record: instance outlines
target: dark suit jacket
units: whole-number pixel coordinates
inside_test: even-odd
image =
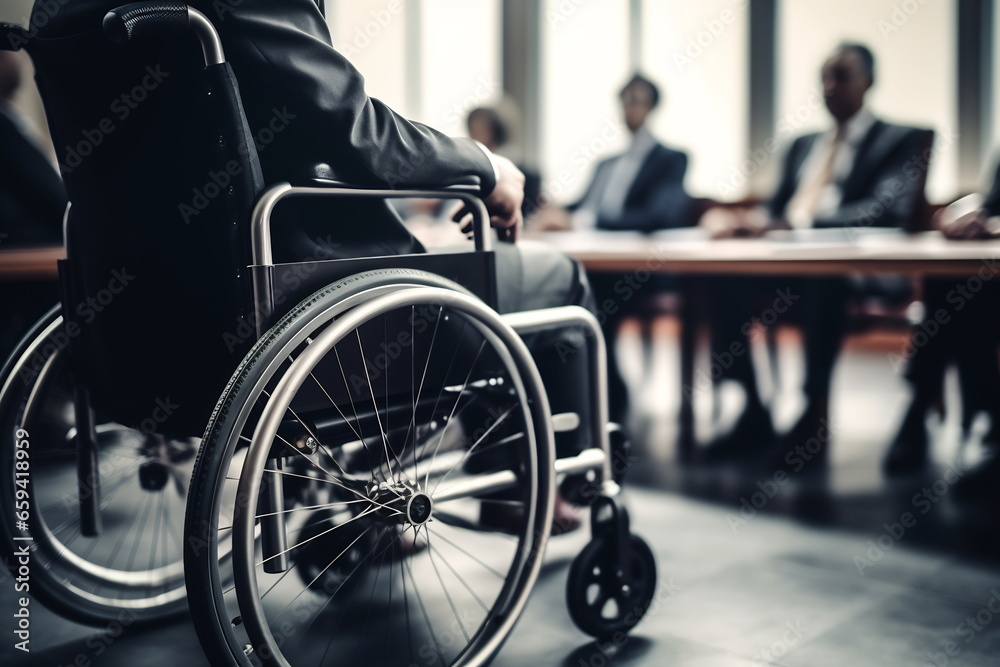
[[[363,76],[332,45],[327,23],[313,0],[242,0],[238,3],[188,0],[189,4],[204,13],[218,29],[226,55],[238,79],[249,126],[255,137],[269,139],[260,154],[265,182],[299,182],[318,174],[366,186],[400,188],[443,185],[477,178],[485,195],[496,185],[491,163],[481,149],[471,140],[450,138],[424,125],[408,121],[365,92]],[[416,251],[421,249],[384,201],[354,201],[338,203],[321,214],[305,215],[302,207],[314,208],[315,202],[290,207],[276,215],[276,230],[304,219],[311,221],[300,225],[299,241],[329,235],[331,217],[345,254],[380,254]],[[100,28],[105,12],[124,3],[120,0],[68,0],[52,18],[40,2],[33,10],[32,25],[42,26],[39,37],[57,37]],[[305,251],[295,240],[276,239],[275,255]],[[129,90],[134,83],[122,81],[122,90]],[[279,132],[267,132],[277,124]]]
[[[685,190],[683,183],[688,161],[687,155],[657,143],[647,156],[630,188],[625,200],[622,215],[616,219],[598,218],[597,227],[601,229],[651,232],[657,230],[690,225],[691,200]],[[587,189],[587,195],[599,183],[606,181],[608,173],[617,157],[602,160],[598,165],[593,179]],[[586,200],[586,196],[569,207],[571,211],[579,208]]]
[[[0,234],[7,235],[0,238],[0,247],[43,245],[56,245],[62,243],[62,221],[67,200],[67,196],[61,179],[49,161],[21,131],[8,116],[0,111]]]
[[[998,162],[997,170],[992,183],[990,190],[985,199],[982,207],[987,211],[990,216],[995,216],[1000,215],[1000,162]]]
[[[909,230],[918,223],[925,204],[924,189],[934,131],[891,124],[877,120],[859,144],[853,167],[842,185],[843,197],[839,208],[832,216],[815,220],[814,227],[896,227]],[[769,206],[772,219],[783,219],[788,205],[797,190],[801,169],[821,133],[802,136],[794,141],[786,157],[779,186]]]

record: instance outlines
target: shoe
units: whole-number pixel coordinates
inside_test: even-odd
[[[920,414],[920,419],[908,415],[893,441],[883,462],[883,471],[886,476],[900,476],[919,472],[927,467],[929,446],[927,431]]]
[[[777,446],[769,455],[769,467],[774,470],[787,469],[790,474],[811,473],[825,473],[828,468],[828,449],[834,430],[818,409],[807,408],[794,427],[780,438]]]
[[[952,493],[955,500],[963,504],[971,504],[979,502],[997,503],[1000,499],[1000,456],[994,456],[975,467],[964,472],[961,477],[952,485]]]
[[[775,433],[769,412],[763,405],[757,404],[746,409],[730,432],[718,438],[701,450],[700,459],[707,463],[718,463],[743,460],[757,457],[774,445]]]

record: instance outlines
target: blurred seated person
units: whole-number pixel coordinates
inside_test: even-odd
[[[566,208],[550,206],[541,209],[527,224],[532,229],[546,231],[596,229],[600,230],[652,232],[657,230],[691,225],[692,200],[683,188],[688,159],[685,153],[665,147],[648,131],[647,120],[660,103],[660,92],[655,84],[637,73],[620,92],[624,121],[631,135],[630,145],[626,153],[600,161],[583,198]],[[621,283],[629,277],[621,274],[595,273],[588,274],[602,317],[604,333],[608,344],[609,398],[612,420],[622,422],[627,411],[627,393],[614,353],[618,326],[631,312],[628,302],[633,289]],[[645,283],[644,292],[650,294],[671,287],[661,279]]]
[[[907,378],[912,387],[913,397],[884,463],[885,473],[892,475],[921,471],[928,463],[929,443],[925,421],[929,409],[940,400],[946,367],[953,362],[957,365],[962,398],[962,431],[968,435],[975,416],[980,413],[988,414],[990,424],[982,443],[994,454],[1000,450],[1000,368],[997,357],[997,349],[1000,342],[1000,285],[991,280],[981,280],[981,288],[973,292],[965,278],[938,278],[924,280],[923,297],[925,308],[924,322],[914,328],[914,336],[925,336],[925,343],[910,342],[913,353],[907,368]],[[987,196],[971,195],[939,211],[935,217],[935,224],[947,238],[959,240],[991,239],[1000,237],[1000,163]]]
[[[566,207],[546,206],[529,222],[533,227],[547,231],[598,229],[603,230],[648,232],[691,224],[688,215],[692,203],[683,186],[688,160],[686,153],[668,148],[657,141],[647,127],[647,121],[660,102],[660,91],[654,83],[637,73],[620,92],[624,120],[631,136],[629,148],[625,153],[602,160],[597,166],[593,178],[581,199]]]
[[[450,219],[450,214],[455,207],[453,202],[437,199],[395,200],[392,205],[403,218],[407,227],[422,244],[429,248],[461,246],[466,236]],[[466,122],[468,137],[482,144],[491,153],[511,158],[503,148],[509,144],[510,134],[499,110],[489,107],[477,107],[467,114]],[[521,208],[523,218],[526,219],[542,206],[541,176],[536,172],[515,161],[515,165],[525,177],[524,198]]]
[[[27,124],[14,104],[14,98],[21,84],[22,54],[0,50],[0,249],[27,247],[57,246],[63,243],[62,221],[67,199],[62,180],[54,167],[33,138]],[[20,338],[58,299],[57,283],[54,277],[51,281],[10,282],[0,283],[0,318],[4,323],[0,333],[0,361],[7,356]]]
[[[871,51],[861,44],[847,43],[840,45],[822,65],[821,75],[825,104],[834,122],[828,130],[799,137],[792,144],[784,161],[780,183],[766,210],[711,209],[700,221],[713,238],[756,237],[771,229],[874,227],[908,228],[925,206],[923,192],[932,131],[891,124],[878,119],[865,105],[865,96],[874,83],[875,63]],[[783,279],[718,279],[714,295],[713,339],[719,351],[739,341],[748,347],[749,324],[762,310],[755,304],[764,298],[769,306],[778,290],[790,292],[790,310],[803,323],[804,333],[806,410],[772,453],[775,465],[785,465],[785,453],[820,433],[827,414],[832,373],[845,330],[847,301],[852,292],[847,278]],[[759,395],[750,353],[735,357],[725,376],[742,384],[747,398],[745,409],[730,433],[716,439],[705,453],[709,461],[761,454],[773,447],[775,436],[771,416]],[[822,468],[826,461],[826,446],[810,462]]]
[[[510,137],[508,127],[502,118],[500,111],[494,108],[484,107],[479,107],[472,110],[468,115],[466,120],[469,137],[481,143],[490,151],[495,154],[506,155],[504,147],[508,145]],[[542,182],[540,174],[515,160],[516,165],[524,175],[525,179],[524,191],[524,201],[522,205],[522,214],[526,220],[543,205],[541,190]]]

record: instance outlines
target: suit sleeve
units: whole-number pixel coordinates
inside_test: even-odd
[[[224,45],[246,89],[251,77],[255,88],[268,90],[279,109],[284,101],[308,127],[311,136],[322,148],[324,159],[338,171],[369,186],[397,188],[446,185],[469,176],[477,176],[484,195],[496,187],[493,166],[484,151],[472,140],[451,138],[427,126],[407,120],[366,93],[363,75],[330,43],[328,26],[313,0],[245,0],[231,7],[202,0],[198,3],[219,29]]]
[[[921,154],[928,146],[928,133],[922,130],[912,130],[903,137],[897,146],[883,161],[874,174],[870,195],[841,206],[834,215],[815,220],[815,227],[892,227],[906,229],[912,225],[924,197],[923,186],[926,180],[926,166],[921,160]]]
[[[798,138],[791,145],[784,157],[781,176],[778,188],[768,203],[768,210],[771,218],[775,220],[784,219],[786,209],[795,192],[796,186],[796,170],[795,165],[800,163],[796,158],[799,152],[803,150],[803,138]]]
[[[598,220],[598,227],[602,228],[649,232],[664,229],[686,226],[690,224],[691,199],[684,188],[684,179],[688,163],[687,154],[680,152],[669,154],[669,159],[661,160],[657,166],[656,185],[641,206],[626,209],[620,217],[615,220]]]

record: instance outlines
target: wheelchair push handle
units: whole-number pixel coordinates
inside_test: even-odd
[[[206,16],[197,10],[182,3],[150,2],[139,2],[120,6],[108,12],[103,19],[103,29],[108,38],[115,43],[125,43],[135,39],[139,40],[160,35],[177,35],[193,32],[201,44],[206,67],[226,62],[221,42],[217,32]]]

